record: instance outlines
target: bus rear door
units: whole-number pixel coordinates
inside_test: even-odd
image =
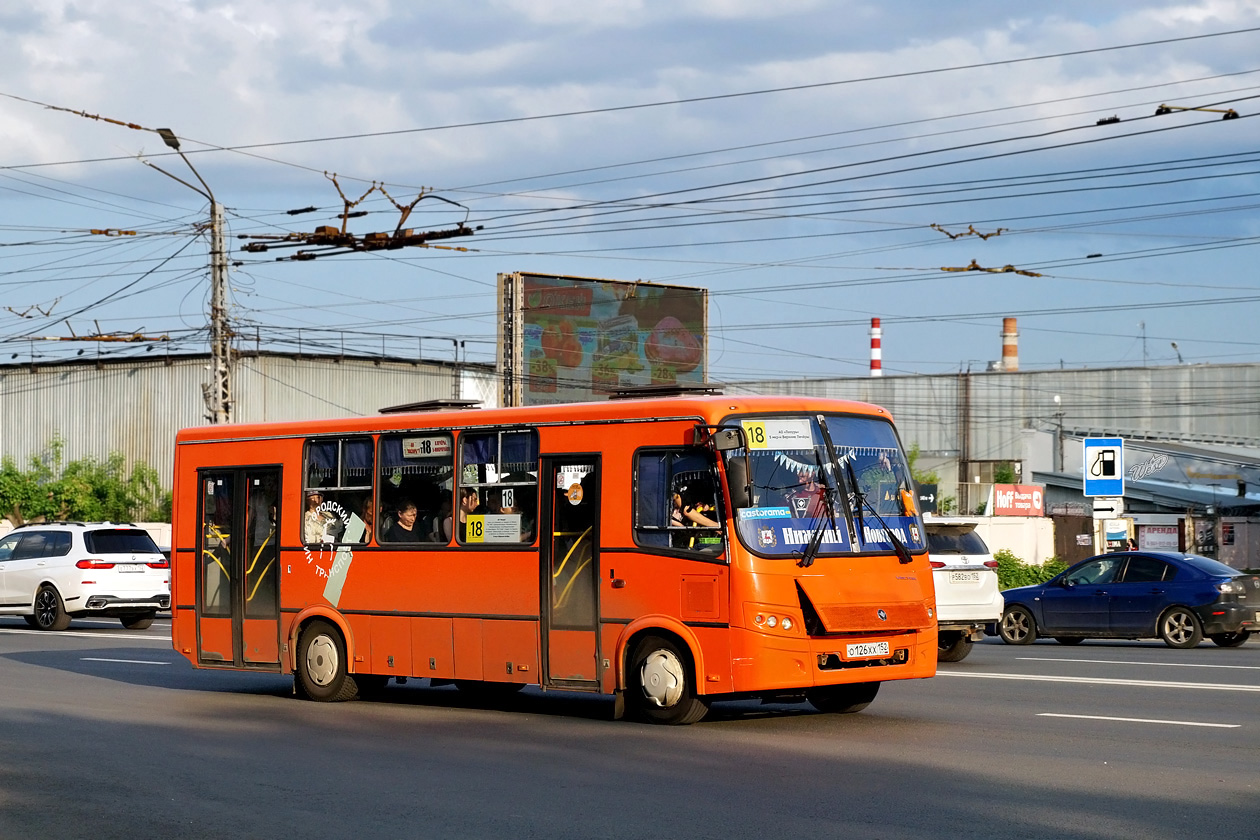
[[[198,663],[279,670],[278,541],[280,469],[276,468],[210,469],[199,473],[201,487],[197,587]]]

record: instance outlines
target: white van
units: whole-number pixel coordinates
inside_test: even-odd
[[[975,533],[976,522],[935,517],[925,520],[929,555],[936,593],[938,628],[938,661],[959,662],[970,653],[973,641],[983,638],[985,625],[999,622],[1004,608],[1004,600],[998,586],[997,563],[981,537]]]

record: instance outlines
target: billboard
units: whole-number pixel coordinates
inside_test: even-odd
[[[1037,485],[1020,485],[994,484],[993,489],[993,504],[991,515],[1028,516],[1044,516],[1044,487]]]
[[[501,310],[498,365],[503,384],[503,405],[539,405],[604,399],[619,388],[649,385],[698,385],[707,381],[707,290],[701,288],[517,272],[498,275]]]

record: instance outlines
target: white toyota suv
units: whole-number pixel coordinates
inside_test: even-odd
[[[929,557],[936,594],[938,625],[938,661],[959,662],[970,653],[973,641],[983,638],[985,625],[999,622],[1004,608],[1004,600],[998,586],[997,563],[982,539],[975,531],[976,523],[967,521],[937,518],[925,519]]]
[[[0,539],[0,615],[22,615],[30,626],[45,630],[66,630],[72,617],[95,615],[117,617],[128,630],[149,628],[158,610],[170,608],[170,564],[146,531],[127,524],[63,522],[22,525]]]

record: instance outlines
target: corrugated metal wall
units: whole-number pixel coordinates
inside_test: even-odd
[[[1021,429],[1055,430],[1060,422],[1065,432],[1105,432],[1130,437],[1153,433],[1191,440],[1260,444],[1260,364],[1120,368],[745,382],[727,386],[728,393],[798,394],[861,400],[882,405],[892,412],[908,445],[917,443],[924,452],[961,456],[965,427],[967,456],[972,460],[1018,460],[1024,456]],[[164,358],[48,365],[0,367],[0,453],[24,464],[58,433],[65,442],[65,458],[102,457],[115,450],[153,465],[169,482],[175,430],[206,423],[201,386],[207,378],[207,357]],[[460,396],[493,405],[497,395],[494,372],[483,366],[456,367],[449,363],[320,358],[262,354],[236,358],[234,419],[245,422],[374,415],[383,406]]]
[[[202,385],[208,379],[208,356],[173,358],[169,364],[163,358],[30,366],[0,367],[0,453],[24,466],[57,435],[64,441],[64,460],[92,457],[102,459],[113,451],[121,451],[129,461],[141,460],[155,467],[168,487],[173,466],[174,435],[179,428],[206,424]],[[235,366],[233,419],[241,423],[374,415],[381,407],[419,401],[498,394],[489,368],[435,363],[263,355],[238,356]]]
[[[904,376],[744,382],[728,386],[728,393],[792,394],[862,400],[883,406],[893,413],[907,446],[916,443],[925,451],[961,455],[965,449],[970,460],[1016,460],[1022,457],[1021,429],[1055,430],[1061,423],[1066,432],[1106,432],[1128,437],[1152,434],[1190,440],[1206,440],[1255,445],[1260,444],[1260,364],[1234,364]]]

